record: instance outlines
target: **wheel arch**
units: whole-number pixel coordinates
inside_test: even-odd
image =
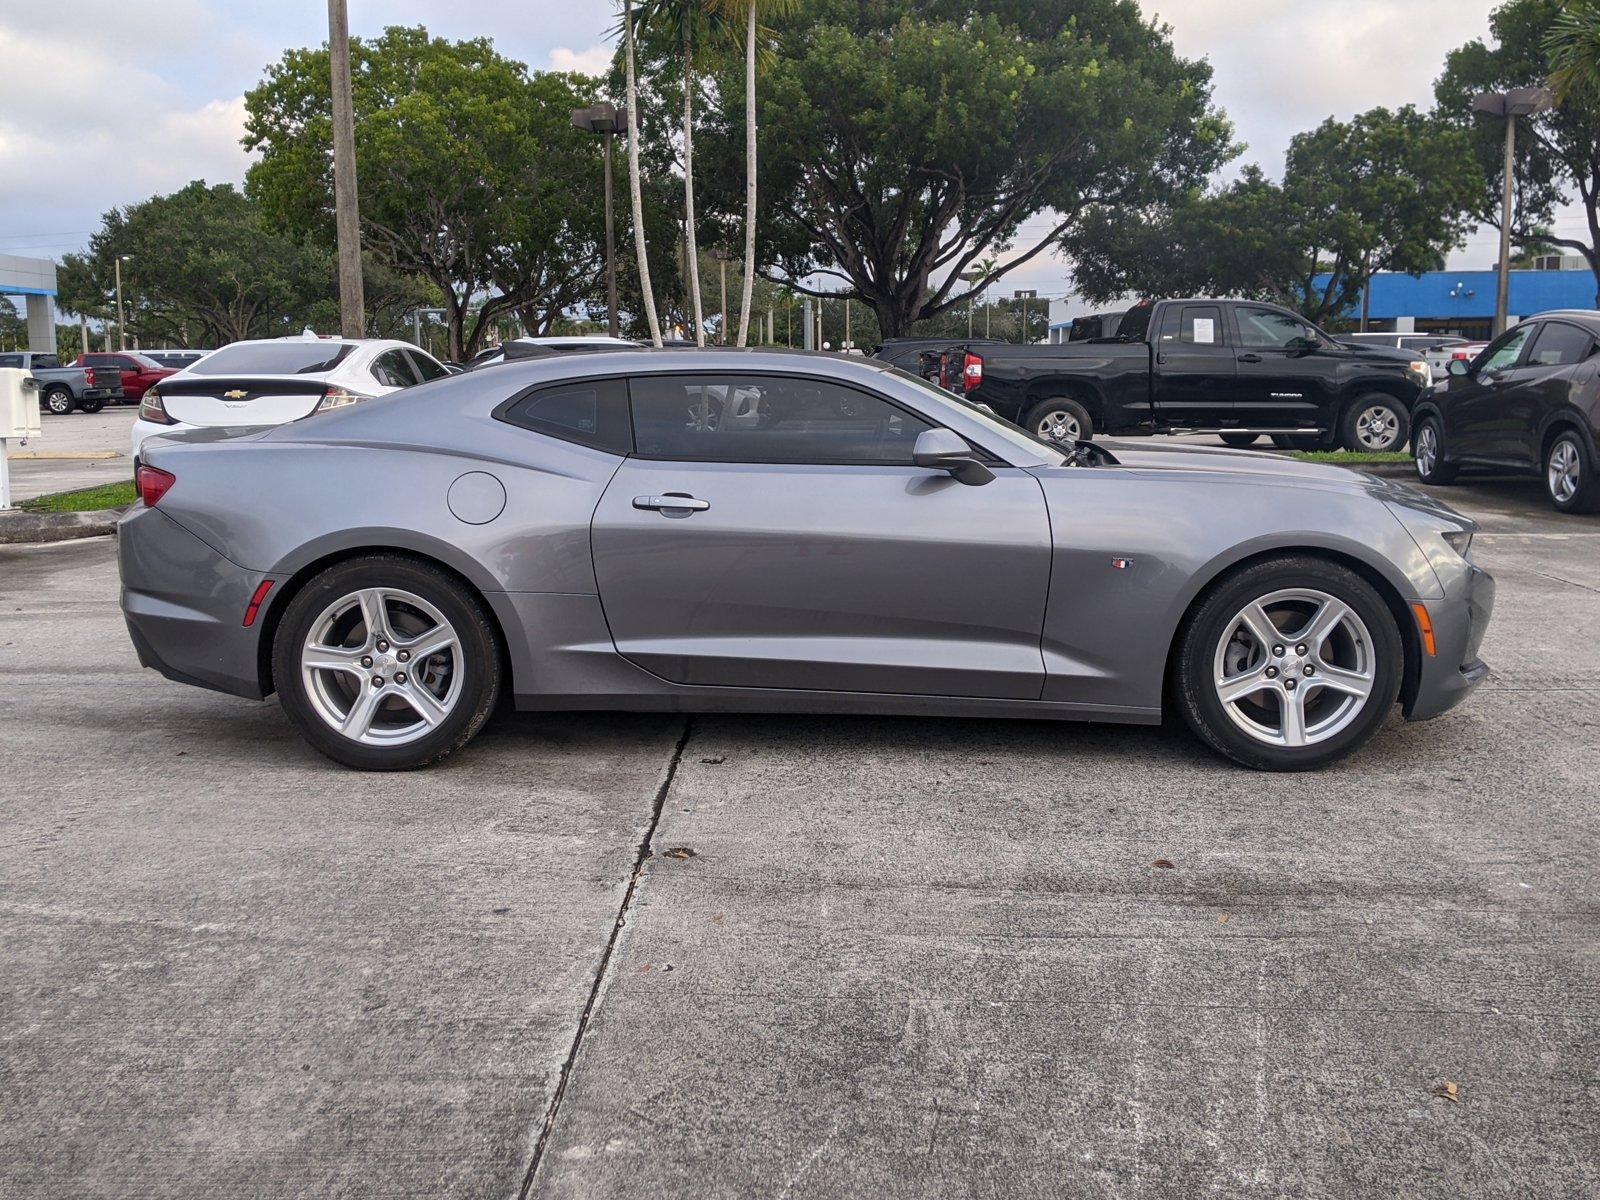
[[[1236,572],[1275,558],[1310,557],[1321,559],[1350,569],[1375,589],[1396,621],[1403,649],[1402,680],[1399,699],[1404,709],[1409,710],[1416,696],[1420,680],[1422,657],[1421,637],[1401,586],[1386,570],[1350,548],[1327,544],[1307,544],[1303,542],[1248,549],[1237,555],[1216,560],[1199,573],[1171,630],[1164,665],[1162,695],[1169,695],[1174,676],[1179,640],[1193,613],[1206,597]]]
[[[1050,400],[1065,399],[1073,400],[1083,406],[1098,429],[1105,427],[1105,396],[1093,380],[1072,376],[1056,376],[1049,379],[1030,384],[1025,395],[1021,415],[1024,419],[1037,406]]]
[[[321,553],[299,553],[267,575],[277,581],[262,612],[260,633],[257,644],[257,673],[263,697],[275,691],[272,666],[273,646],[284,614],[295,596],[318,574],[339,563],[371,555],[384,554],[407,558],[441,570],[451,577],[481,605],[496,635],[504,677],[514,685],[510,644],[500,611],[488,600],[488,594],[499,589],[483,586],[481,571],[463,571],[453,561],[461,558],[444,547],[444,553],[431,552],[433,548],[419,549],[399,538],[353,541],[330,548],[324,546]]]
[[[1542,469],[1554,440],[1563,432],[1574,431],[1583,440],[1590,455],[1591,461],[1600,456],[1593,436],[1581,414],[1574,410],[1563,409],[1548,417],[1540,434],[1539,443],[1538,466]]]

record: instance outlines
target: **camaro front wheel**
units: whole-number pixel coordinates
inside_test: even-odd
[[[374,555],[337,564],[312,579],[290,602],[276,633],[273,657],[274,679],[284,710],[311,745],[337,762],[361,769],[407,769],[433,762],[465,744],[480,730],[493,709],[500,687],[500,657],[494,628],[476,598],[449,574],[427,563],[398,556]]]
[[[1322,559],[1298,556],[1260,562],[1227,576],[1198,602],[1181,631],[1174,683],[1179,710],[1197,735],[1219,752],[1249,767],[1271,770],[1303,770],[1323,766],[1353,752],[1373,735],[1397,700],[1405,655],[1396,621],[1380,595],[1353,570]]]

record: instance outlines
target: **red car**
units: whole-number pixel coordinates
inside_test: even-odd
[[[174,369],[165,367],[148,357],[136,352],[121,351],[112,353],[92,353],[80,355],[73,365],[118,370],[121,374],[125,402],[139,402],[150,386],[162,379],[177,373]]]

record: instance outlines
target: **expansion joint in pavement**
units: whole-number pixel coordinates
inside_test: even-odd
[[[578,1022],[569,1052],[564,1062],[518,1195],[520,1200],[526,1200],[530,1195],[592,1015],[605,980],[614,951],[626,922],[645,863],[651,857],[653,840],[659,824],[665,802],[692,731],[693,716],[686,719],[654,798],[648,824],[637,851],[628,884],[599,962],[585,1005]]]

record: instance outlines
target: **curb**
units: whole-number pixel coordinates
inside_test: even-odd
[[[126,510],[121,507],[93,512],[41,513],[16,510],[0,512],[0,545],[54,542],[113,534],[118,521]]]

